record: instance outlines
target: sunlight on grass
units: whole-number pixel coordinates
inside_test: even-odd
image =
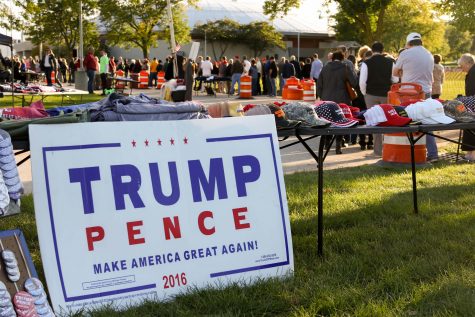
[[[237,284],[217,289],[194,290],[163,303],[148,302],[119,313],[110,308],[75,315],[107,316],[323,316],[470,316],[475,310],[475,164],[449,165],[440,162],[431,168],[418,170],[420,214],[416,215],[412,210],[411,174],[408,170],[378,167],[374,165],[325,171],[324,224],[324,260],[316,255],[317,202],[316,173],[293,174],[285,177],[288,197],[294,246],[295,272],[293,277],[263,281],[243,287]],[[23,199],[21,215],[3,219],[0,225],[2,230],[16,228],[24,231],[38,271],[42,274],[31,195]]]

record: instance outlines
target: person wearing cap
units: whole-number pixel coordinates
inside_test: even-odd
[[[400,53],[400,54],[393,69],[393,75],[401,78],[401,83],[416,83],[421,85],[426,98],[430,98],[431,94],[433,79],[434,60],[432,55],[423,45],[421,34],[413,32],[406,37],[406,49]],[[438,151],[435,137],[428,135],[426,136],[427,156],[428,161],[433,161],[438,159]]]
[[[383,55],[384,48],[383,44],[379,42],[375,42],[371,47],[372,54],[370,58],[366,59],[361,63],[360,67],[359,84],[360,90],[363,95],[367,109],[369,109],[377,105],[386,103],[387,99],[387,94],[391,87],[392,83],[398,82],[398,78],[392,75],[394,65],[394,61],[392,58]],[[373,138],[374,155],[382,156],[383,138],[382,134],[374,134]],[[364,142],[359,144],[363,147]]]
[[[457,64],[462,68],[462,70],[467,73],[465,79],[465,96],[475,96],[475,57],[472,55],[467,53],[462,55]],[[475,136],[471,133],[475,133],[475,130],[464,130],[463,133],[461,150],[466,151],[465,159],[471,161],[475,161]]]

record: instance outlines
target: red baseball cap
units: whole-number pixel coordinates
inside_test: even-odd
[[[401,117],[392,105],[386,104],[383,104],[375,106],[377,107],[378,106],[382,108],[387,119],[387,121],[385,122],[379,123],[378,126],[404,126],[409,124],[412,120],[411,118],[403,117]]]
[[[339,105],[342,110],[343,114],[344,114],[345,118],[349,119],[356,120],[356,118],[354,118],[352,112],[350,108],[351,107],[346,104],[342,103],[337,104]]]

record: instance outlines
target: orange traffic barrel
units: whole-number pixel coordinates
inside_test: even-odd
[[[157,77],[157,87],[155,88],[160,89],[161,89],[162,85],[166,82],[165,79],[165,72],[161,71],[162,72],[158,72]]]
[[[287,79],[285,83],[285,87],[290,88],[297,88],[300,84],[300,80],[294,76],[291,76],[291,77]]]
[[[142,89],[146,89],[148,88],[148,84],[149,74],[147,71],[143,70],[141,72],[140,70],[138,81],[139,81],[138,88]]]
[[[404,102],[410,100],[416,100],[425,99],[425,94],[422,89],[422,86],[416,83],[400,83],[396,84],[393,84],[388,94],[388,103],[392,105],[399,105]]]
[[[295,88],[289,88],[284,87],[283,92],[283,99],[292,100],[303,100],[304,92],[304,91],[301,85],[299,85]],[[285,95],[285,99],[284,97]]]
[[[252,78],[251,76],[243,75],[240,79],[240,99],[248,99],[252,98]]]
[[[52,71],[50,77],[52,83],[54,84],[55,82],[55,71]],[[46,77],[44,82],[47,83],[47,80]]]
[[[408,138],[405,133],[394,133],[390,134],[384,134],[383,149],[382,158],[383,162],[394,163],[411,163],[411,146]],[[426,163],[426,138],[424,135],[416,144],[414,147],[415,159],[415,163],[420,164]],[[420,133],[415,133],[413,138],[418,138],[420,135]]]
[[[120,81],[116,81],[115,84],[115,89],[125,89],[125,82]],[[115,73],[116,77],[124,77],[124,71],[121,70],[117,70],[119,71],[115,71],[117,72]]]
[[[303,100],[306,101],[315,101],[316,97],[315,98],[316,88],[315,81],[311,79],[310,80],[306,80],[302,81],[303,91]]]

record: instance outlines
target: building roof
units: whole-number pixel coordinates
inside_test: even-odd
[[[278,17],[274,20],[270,21],[268,16],[264,15],[262,7],[263,0],[241,0],[237,1],[229,0],[202,0],[197,3],[197,8],[189,7],[187,11],[188,19],[191,29],[197,24],[203,24],[209,21],[213,21],[228,18],[236,21],[242,24],[246,24],[257,21],[267,21],[273,25],[278,31],[285,35],[295,35],[299,33],[303,34],[314,35],[332,36],[335,34],[328,25],[328,20],[325,18],[318,19],[318,9],[308,11],[304,8],[292,10],[288,15],[282,18]]]

